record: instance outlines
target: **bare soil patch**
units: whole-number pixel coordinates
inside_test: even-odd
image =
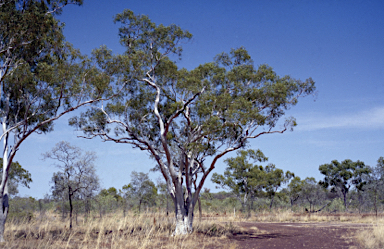
[[[371,226],[366,224],[324,223],[271,223],[249,222],[234,223],[242,228],[247,232],[240,234],[235,234],[229,238],[232,241],[236,241],[239,248],[260,248],[267,249],[271,248],[288,249],[309,248],[314,249],[321,248],[344,249],[350,248],[359,249],[360,245],[354,240],[354,235],[362,229],[369,227]]]

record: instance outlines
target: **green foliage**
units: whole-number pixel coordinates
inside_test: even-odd
[[[262,166],[258,165],[254,165],[247,160],[251,159],[255,162],[263,162],[267,160],[263,153],[259,150],[256,151],[252,150],[242,151],[237,152],[238,156],[234,158],[230,158],[225,160],[228,165],[223,176],[216,173],[212,174],[212,181],[222,187],[231,190],[239,199],[242,195],[244,201],[243,205],[246,205],[247,196],[254,195],[264,187],[265,181],[265,172]]]
[[[291,204],[291,206],[293,205],[295,201],[297,201],[300,197],[301,192],[302,188],[303,182],[298,176],[295,176],[290,182],[287,187],[287,195],[289,196]]]
[[[317,182],[315,178],[311,177],[308,177],[303,180],[301,187],[301,194],[304,200],[305,200],[310,204],[309,211],[315,211],[313,210],[315,206],[315,205],[319,205],[323,202],[325,198],[325,194],[324,190]]]
[[[104,197],[109,196],[113,197],[116,201],[121,201],[122,199],[121,195],[118,192],[116,188],[112,187],[111,187],[107,189],[102,189],[99,194],[100,196]]]
[[[266,171],[264,182],[265,180],[264,187],[267,193],[270,198],[274,198],[273,197],[281,186],[289,181],[294,175],[292,172],[288,171],[284,174],[284,171],[275,167],[275,165],[271,164],[270,164],[265,167],[265,173]]]
[[[10,199],[10,206],[12,206],[12,210],[11,208],[8,217],[8,219],[12,220],[15,222],[27,222],[31,221],[34,217],[34,212],[38,210],[38,201],[35,199],[31,197],[25,197],[23,198],[18,197]]]
[[[359,161],[354,162],[348,159],[346,159],[340,163],[336,159],[329,164],[324,164],[319,166],[319,172],[325,176],[323,181],[320,181],[320,184],[325,188],[331,187],[331,191],[339,193],[344,200],[344,205],[347,209],[347,194],[353,185],[356,189],[361,190],[366,183],[364,180],[364,176],[370,174],[371,172],[370,168],[366,166],[363,162]]]
[[[181,43],[187,41],[193,36],[176,25],[167,26],[154,24],[147,16],[134,14],[130,9],[115,16],[115,22],[121,24],[119,31],[120,41],[126,50],[124,54],[113,55],[105,49],[98,50],[99,63],[105,72],[126,84],[123,92],[103,106],[92,108],[69,121],[71,125],[83,131],[88,138],[99,137],[105,141],[128,144],[136,148],[147,151],[157,164],[155,169],[160,170],[167,183],[168,189],[180,213],[179,217],[192,213],[206,179],[215,167],[217,161],[227,153],[244,148],[249,140],[265,134],[282,133],[293,128],[296,124],[295,118],[287,117],[281,126],[277,126],[287,110],[297,104],[299,97],[310,95],[315,92],[315,83],[310,77],[304,81],[287,76],[278,76],[269,65],[255,67],[251,58],[245,48],[241,47],[219,55],[211,62],[202,64],[192,70],[180,69],[172,58],[181,56]],[[212,163],[206,165],[206,160]]]
[[[263,65],[256,70],[248,53],[244,48],[234,49],[228,54],[223,53],[216,58],[215,62],[203,64],[193,70],[179,69],[167,56],[173,54],[180,55],[181,49],[178,45],[180,42],[192,38],[190,34],[176,26],[155,25],[147,16],[135,15],[131,11],[127,10],[117,15],[115,21],[123,25],[119,30],[120,41],[126,48],[125,54],[114,57],[119,63],[105,64],[107,71],[114,71],[117,76],[124,77],[129,84],[125,93],[106,106],[102,112],[91,110],[71,120],[70,124],[80,128],[89,136],[97,135],[118,142],[130,143],[139,148],[151,151],[154,157],[164,154],[155,147],[149,150],[148,143],[152,147],[162,142],[168,143],[174,150],[172,154],[180,153],[176,148],[197,153],[202,157],[218,154],[219,148],[226,144],[239,148],[244,146],[247,138],[256,137],[258,134],[251,134],[256,127],[265,126],[267,130],[274,128],[277,122],[284,114],[284,110],[296,104],[299,96],[312,93],[315,88],[311,78],[303,82],[287,76],[279,77],[269,66]],[[118,139],[113,138],[106,126],[113,123],[116,125],[114,132]],[[292,127],[296,122],[292,119],[287,119],[284,130]],[[160,132],[160,122],[165,125],[165,133]],[[113,116],[119,122],[113,122],[108,118]]]
[[[29,185],[32,181],[31,174],[26,170],[17,162],[12,162],[9,171],[9,194],[14,195],[18,193],[18,188],[17,188],[19,184],[28,188],[29,188]],[[4,159],[0,158],[0,165],[3,165],[3,160]],[[0,167],[0,175],[2,175],[3,169],[4,168]],[[0,182],[1,184],[1,180],[0,178]]]
[[[157,192],[157,188],[153,181],[149,178],[148,174],[141,172],[131,171],[131,182],[127,185],[123,186],[124,195],[132,200],[138,202],[139,212],[141,209],[141,207],[144,203],[148,206],[152,206],[156,204]]]
[[[268,158],[259,150],[255,151],[250,149],[246,151],[242,150],[237,152],[238,156],[235,158],[231,158],[224,160],[228,165],[223,175],[221,175],[214,173],[212,177],[212,181],[220,186],[229,190],[240,200],[244,208],[249,199],[261,194],[264,189],[266,194],[271,200],[271,208],[275,196],[279,188],[290,180],[295,175],[288,171],[284,174],[284,171],[275,167],[272,163],[264,167],[260,165],[253,165],[247,160],[251,159],[255,162],[265,162]],[[285,198],[285,194],[279,194],[279,198]]]

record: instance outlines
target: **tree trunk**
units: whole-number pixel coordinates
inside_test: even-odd
[[[0,193],[1,195],[1,204],[2,204],[0,208],[0,242],[5,242],[4,236],[5,226],[9,208],[8,191],[8,139],[8,134],[6,134],[4,138],[3,162],[3,168],[2,183],[4,187],[3,193]],[[5,125],[3,122],[3,132],[5,132]]]
[[[166,197],[166,214],[168,218],[169,215],[169,205],[168,194]]]
[[[39,206],[40,216],[42,216],[42,208],[41,199],[38,200]]]
[[[241,214],[242,213],[246,212],[246,203],[247,202],[243,201],[241,203],[242,206],[240,212],[241,210]]]
[[[62,203],[62,220],[64,220],[65,216],[65,205],[64,198],[63,196]]]
[[[271,198],[270,206],[270,210],[271,210],[273,205],[274,199],[274,195],[272,195]]]
[[[190,195],[185,199],[182,187],[180,186],[176,187],[176,191],[174,199],[173,197],[175,207],[176,225],[175,232],[174,230],[174,235],[185,235],[191,233],[192,233],[193,216],[194,204],[192,196]],[[194,193],[197,194],[199,193]]]
[[[70,212],[70,229],[72,229],[72,214],[73,208],[72,204],[72,200],[71,196],[72,198],[70,191],[71,193],[71,189],[69,187],[69,198]]]
[[[202,219],[202,214],[201,201],[199,196],[198,200],[199,214],[199,221],[203,220]]]
[[[247,210],[247,218],[248,220],[251,216],[251,206],[249,202],[247,206],[248,207]]]
[[[124,198],[123,205],[123,216],[125,219],[126,216],[127,202]]]
[[[8,211],[9,207],[8,202],[8,195],[6,194],[1,198],[2,208],[0,211],[0,242],[5,242],[4,235],[6,219],[7,219]]]
[[[347,193],[343,193],[344,202],[345,210],[346,211],[348,211],[347,204]]]
[[[185,235],[191,233],[192,233],[193,215],[193,208],[192,210],[188,210],[188,208],[184,205],[184,201],[182,200],[178,202],[176,201],[175,202],[176,227],[174,233],[174,235]]]

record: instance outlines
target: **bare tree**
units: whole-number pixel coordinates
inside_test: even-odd
[[[94,163],[96,156],[94,152],[87,152],[83,153],[81,149],[70,145],[68,142],[62,141],[55,145],[55,147],[49,152],[43,154],[44,158],[52,159],[56,161],[55,166],[61,170],[53,174],[52,181],[53,184],[52,189],[52,196],[61,196],[66,195],[68,198],[70,210],[70,228],[72,228],[72,224],[73,200],[75,196],[91,196],[95,190],[97,190],[99,186],[99,180],[95,172]]]

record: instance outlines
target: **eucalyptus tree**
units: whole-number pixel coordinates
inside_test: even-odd
[[[95,50],[91,58],[83,56],[69,44],[65,42],[62,32],[62,26],[54,15],[60,13],[65,4],[81,4],[82,0],[59,0],[55,1],[33,0],[26,1],[18,0],[0,0],[0,118],[2,133],[0,137],[3,142],[3,171],[0,189],[0,197],[3,204],[3,212],[0,212],[0,241],[4,241],[3,235],[8,209],[8,180],[9,168],[21,144],[33,133],[45,133],[53,130],[52,121],[56,120],[65,114],[85,105],[114,96],[110,83],[115,80],[110,77],[110,73],[105,71],[100,63],[100,55],[104,49]]]
[[[309,212],[314,211],[315,205],[321,204],[322,202],[325,198],[325,193],[324,188],[321,187],[318,183],[315,178],[311,177],[307,177],[302,181],[301,188],[301,192],[302,198],[308,202],[310,206],[309,207]]]
[[[272,208],[275,196],[277,192],[282,186],[284,184],[288,183],[292,177],[294,177],[293,173],[289,171],[284,172],[283,170],[276,168],[274,164],[268,164],[264,169],[265,173],[264,184],[264,188],[267,194],[270,199],[270,209]]]
[[[293,205],[300,197],[303,184],[303,182],[300,177],[296,176],[292,178],[292,179],[288,185],[286,191],[288,195],[290,200],[291,207],[292,209]]]
[[[131,174],[131,182],[127,185],[123,186],[123,188],[131,198],[132,199],[137,201],[138,203],[139,213],[141,209],[142,204],[146,204],[150,206],[151,206],[155,205],[157,196],[157,192],[158,190],[154,183],[149,177],[147,173],[132,171]]]
[[[318,182],[325,188],[330,187],[332,191],[337,193],[343,200],[344,206],[346,210],[348,210],[347,203],[347,195],[351,188],[355,187],[354,188],[358,190],[362,190],[362,189],[367,182],[364,180],[365,176],[369,175],[371,171],[369,167],[364,164],[364,162],[358,161],[354,162],[350,159],[346,159],[340,163],[336,160],[334,160],[329,164],[324,164],[319,166],[320,173],[324,175],[324,180]]]
[[[228,165],[223,175],[215,173],[212,176],[212,181],[219,185],[223,188],[231,191],[239,201],[242,205],[243,212],[244,210],[245,212],[249,199],[253,197],[255,194],[263,189],[265,184],[266,173],[261,165],[254,165],[248,161],[253,159],[254,163],[259,162],[264,162],[268,159],[264,155],[260,150],[241,150],[237,152],[237,157],[233,158],[229,158],[224,161]],[[250,207],[248,204],[248,211]]]
[[[373,207],[377,217],[378,210],[378,206],[380,202],[382,203],[384,199],[384,157],[380,157],[377,161],[376,167],[369,167],[371,171],[369,175],[366,175],[365,179],[367,183],[365,187],[364,185],[364,189],[368,194],[368,195],[373,202]]]
[[[84,132],[86,138],[100,137],[104,141],[129,144],[136,148],[147,151],[157,164],[157,168],[167,182],[168,191],[174,201],[176,220],[175,234],[185,234],[192,231],[193,211],[201,190],[208,176],[214,169],[219,159],[228,153],[243,148],[249,140],[266,134],[283,133],[296,125],[295,118],[288,118],[280,122],[287,109],[297,104],[299,97],[311,94],[316,90],[312,78],[302,81],[286,76],[280,77],[267,64],[255,68],[249,54],[244,48],[232,49],[230,53],[220,53],[213,62],[203,64],[192,70],[179,69],[173,59],[181,55],[180,43],[188,41],[191,37],[190,33],[175,25],[166,26],[153,24],[147,16],[135,14],[131,11],[127,10],[116,16],[115,21],[121,24],[119,31],[121,44],[126,47],[126,52],[121,56],[122,60],[118,65],[126,79],[131,79],[124,94],[106,104],[91,109],[70,121],[70,124]]]
[[[67,142],[61,141],[55,145],[55,147],[50,151],[43,154],[44,159],[51,159],[55,161],[54,165],[61,170],[53,174],[52,181],[53,184],[52,189],[52,196],[66,196],[69,202],[70,212],[70,223],[69,227],[72,228],[72,223],[73,201],[76,196],[83,194],[88,196],[91,195],[99,189],[99,180],[95,170],[94,162],[96,159],[95,153],[91,152],[87,152],[83,153],[81,149],[71,145]]]
[[[3,82],[8,74],[11,74],[19,66],[25,64],[34,65],[53,48],[58,49],[61,45],[61,41],[63,38],[62,31],[63,25],[53,16],[60,14],[64,6],[70,4],[82,5],[83,0],[0,0],[0,87],[3,88]]]
[[[101,190],[96,199],[98,206],[99,206],[100,218],[102,217],[102,213],[104,213],[107,211],[114,211],[118,209],[120,203],[124,205],[124,197],[120,194],[122,194],[120,190],[119,192],[115,187],[109,187],[111,188]]]

